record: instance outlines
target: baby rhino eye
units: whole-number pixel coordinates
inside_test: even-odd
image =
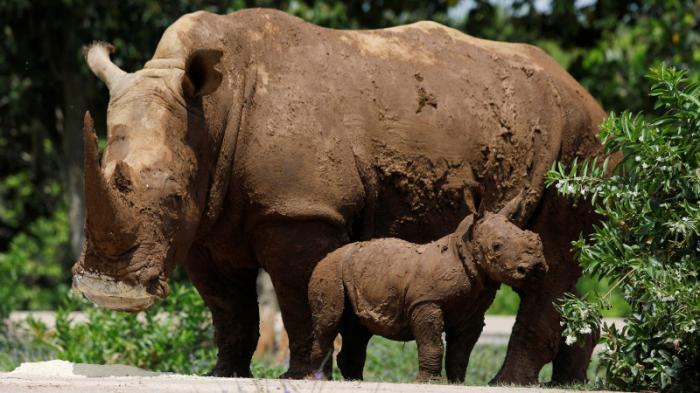
[[[501,250],[502,246],[502,243],[497,241],[493,243],[493,250],[497,252]]]

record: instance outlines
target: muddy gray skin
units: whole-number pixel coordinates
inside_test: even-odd
[[[108,144],[100,157],[89,120],[86,124],[86,245],[74,269],[74,287],[98,304],[118,310],[139,311],[168,294],[167,277],[180,262],[212,312],[219,355],[213,375],[247,377],[259,330],[255,278],[260,267],[271,275],[291,344],[289,378],[308,375],[311,343],[311,315],[307,298],[308,280],[317,262],[334,249],[353,241],[390,237],[423,243],[443,237],[474,209],[473,189],[483,189],[481,202],[488,211],[498,211],[517,194],[524,193],[523,203],[513,222],[540,235],[550,270],[540,284],[521,289],[522,304],[504,365],[495,382],[535,384],[540,367],[554,359],[554,379],[562,382],[583,379],[591,347],[561,347],[559,317],[551,302],[572,288],[581,271],[570,256],[570,243],[594,221],[587,206],[575,206],[544,189],[543,177],[555,160],[568,161],[600,152],[595,130],[605,115],[589,94],[544,52],[532,46],[481,40],[429,21],[383,30],[346,31],[320,28],[278,11],[255,9],[222,16],[201,12],[185,15],[166,29],[151,60],[142,69],[128,74],[109,61],[111,46],[99,42],[85,50],[91,70],[109,86],[110,98],[107,116]]]
[[[463,382],[470,353],[484,326],[484,313],[491,303],[500,284],[504,283],[519,289],[536,284],[547,271],[542,244],[536,233],[523,230],[510,223],[504,214],[487,213],[484,217],[466,216],[455,232],[428,244],[415,244],[394,238],[380,239],[348,244],[331,253],[316,266],[309,284],[309,297],[313,321],[312,367],[317,371],[310,377],[318,377],[319,370],[324,378],[331,377],[333,342],[339,332],[343,332],[343,345],[338,357],[338,365],[344,379],[362,379],[367,343],[373,334],[400,341],[416,340],[418,347],[419,373],[416,380],[423,382],[440,379],[443,359],[442,333],[446,332],[447,352],[445,368],[449,382]]]

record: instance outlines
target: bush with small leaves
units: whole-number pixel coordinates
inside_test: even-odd
[[[28,320],[34,348],[50,348],[58,359],[82,363],[109,364],[126,364],[156,371],[166,371],[187,374],[202,374],[212,369],[216,358],[216,347],[212,341],[213,331],[210,314],[196,290],[190,284],[175,284],[167,299],[138,314],[118,312],[86,305],[83,299],[72,299],[57,312],[55,329],[49,329],[39,321]],[[88,322],[70,320],[70,311],[76,309],[76,303],[81,303]]]
[[[610,280],[613,288],[619,288],[630,308],[625,327],[603,326],[603,350],[599,357],[605,370],[605,382],[609,387],[631,390],[695,391],[700,387],[700,221],[700,85],[689,82],[685,71],[663,66],[651,69],[652,95],[656,102],[656,115],[611,114],[601,127],[600,134],[607,158],[621,153],[621,161],[609,169],[610,158],[603,160],[595,158],[573,163],[569,168],[557,163],[548,174],[547,183],[556,187],[560,194],[573,198],[588,198],[602,219],[587,239],[581,238],[573,243],[585,273]],[[599,327],[601,309],[608,307],[609,291],[604,294],[589,293],[583,301],[570,295],[557,304],[563,317],[563,335],[569,345],[583,341],[580,337]]]

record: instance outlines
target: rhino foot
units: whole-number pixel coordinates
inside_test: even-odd
[[[232,365],[228,364],[217,363],[217,365],[206,375],[212,377],[235,378],[235,377],[242,378],[248,378],[252,377],[249,367],[236,367]]]

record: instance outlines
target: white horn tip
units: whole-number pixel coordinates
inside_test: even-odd
[[[116,51],[116,47],[108,42],[102,41],[93,41],[93,42],[83,47],[83,55],[86,61],[87,61],[89,53],[93,50],[104,50],[107,54],[111,54]]]

